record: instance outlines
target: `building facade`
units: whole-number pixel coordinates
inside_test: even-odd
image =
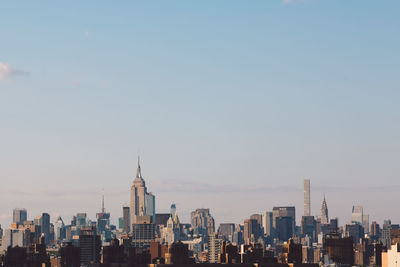
[[[147,188],[141,172],[140,159],[138,159],[137,175],[133,182],[131,189],[130,212],[130,225],[137,223],[138,217],[143,216],[150,216],[152,224],[155,222],[155,196],[151,193],[147,193]]]
[[[311,216],[311,207],[310,190],[310,179],[304,179],[304,216]]]

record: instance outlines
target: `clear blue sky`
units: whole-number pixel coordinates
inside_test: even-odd
[[[400,58],[400,1],[335,0],[190,1],[9,1],[1,3],[0,14],[0,222],[6,228],[10,222],[13,207],[26,207],[30,219],[44,210],[54,216],[60,213],[67,222],[76,212],[87,212],[92,219],[100,208],[103,188],[107,207],[115,221],[122,213],[122,205],[129,201],[129,190],[136,171],[136,158],[139,153],[143,161],[143,173],[149,189],[156,195],[157,211],[167,211],[171,203],[176,203],[183,221],[188,221],[190,210],[208,206],[218,222],[240,222],[253,213],[271,210],[274,205],[296,205],[298,218],[302,213],[302,179],[309,176],[312,186],[312,212],[318,216],[325,191],[330,216],[339,216],[341,225],[349,220],[352,205],[361,204],[372,219],[381,223],[386,217],[400,223],[395,196],[399,192],[400,110],[399,102]]]

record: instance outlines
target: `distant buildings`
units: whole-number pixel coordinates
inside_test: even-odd
[[[125,205],[124,207],[123,205],[123,233],[130,233],[131,224],[130,223],[131,216],[130,213],[130,207],[129,205]]]
[[[210,234],[213,234],[215,231],[215,223],[214,219],[211,215],[209,209],[196,209],[195,211],[191,212],[191,225],[195,234],[197,235],[201,235],[206,237]]]
[[[55,230],[54,239],[57,240],[61,240],[65,238],[65,226],[63,221],[61,217],[59,216],[57,219],[57,220],[54,225],[54,232]]]
[[[329,224],[328,208],[327,205],[325,195],[324,196],[324,197],[321,208],[321,224]]]
[[[27,211],[28,210],[24,209],[17,208],[13,210],[13,223],[22,224],[23,224],[23,222],[27,220]]]
[[[311,207],[310,190],[310,179],[304,179],[304,216],[311,216]]]
[[[96,214],[97,223],[96,226],[98,232],[101,236],[102,240],[105,242],[110,242],[111,240],[110,221],[110,213],[109,213],[105,211],[104,200],[104,195],[102,198],[102,207],[101,212]]]
[[[46,245],[47,244],[49,244],[50,240],[50,215],[47,213],[42,213],[42,215],[41,216],[37,216],[34,220],[34,223],[35,225],[40,227],[40,233],[44,235]]]
[[[218,229],[218,232],[224,241],[228,241],[232,242],[233,238],[233,235],[235,231],[235,225],[232,223],[221,223]]]
[[[264,235],[269,236],[273,235],[273,213],[271,212],[264,212],[262,219],[262,224],[264,232]]]
[[[286,241],[295,233],[296,223],[295,207],[294,206],[290,206],[288,207],[274,207],[272,212],[273,214],[273,227],[275,230],[280,240],[282,240]]]
[[[363,225],[363,207],[361,206],[353,206],[352,209],[352,223],[356,223],[358,224]]]
[[[354,261],[353,241],[352,237],[341,238],[338,234],[332,234],[325,237],[323,242],[324,254],[326,254],[329,260],[335,263],[353,265]]]

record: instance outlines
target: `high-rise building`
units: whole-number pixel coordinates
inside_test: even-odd
[[[369,233],[369,215],[365,214],[363,214],[363,218],[362,223],[364,229],[364,233],[367,234]]]
[[[327,205],[325,196],[324,194],[324,198],[322,203],[321,212],[321,224],[329,224],[328,208]]]
[[[109,213],[105,211],[104,200],[104,195],[102,198],[102,207],[101,212],[96,214],[97,224],[97,230],[98,232],[101,236],[103,241],[108,242],[112,241],[111,240],[110,221],[110,213]]]
[[[361,224],[355,223],[350,223],[352,224],[347,224],[345,228],[345,236],[348,237],[352,237],[354,243],[359,243],[360,239],[364,237],[364,230]]]
[[[243,236],[245,244],[248,245],[252,243],[255,243],[259,237],[261,233],[261,228],[256,219],[245,219],[244,222],[244,227]]]
[[[218,232],[225,241],[229,241],[232,242],[233,238],[233,234],[235,230],[235,225],[232,223],[221,223],[219,227]]]
[[[316,222],[314,218],[314,216],[303,216],[301,222],[301,234],[305,236],[306,235],[308,235],[311,239],[313,241],[317,240],[316,239]]]
[[[40,228],[40,232],[43,236],[44,235],[46,245],[48,245],[50,241],[50,215],[47,213],[42,213],[42,215],[40,216],[35,217],[34,221],[34,225],[39,226]]]
[[[371,237],[376,240],[378,240],[380,236],[380,225],[375,221],[374,220],[371,224],[370,233]]]
[[[384,223],[382,228],[380,242],[381,240],[382,244],[388,248],[391,246],[391,238],[390,234],[392,227],[391,220],[384,220]]]
[[[217,234],[215,233],[210,233],[208,236],[208,250],[207,259],[208,263],[218,263],[219,254],[221,253],[222,239],[219,239]]]
[[[76,216],[76,226],[79,228],[86,228],[87,226],[87,214],[85,213],[78,213]]]
[[[335,234],[331,234],[326,236],[323,241],[324,254],[326,254],[330,260],[336,263],[341,264],[346,264],[352,266],[354,262],[353,239],[352,237],[341,238],[336,232]]]
[[[292,217],[288,216],[279,216],[275,218],[276,222],[276,230],[278,239],[283,241],[287,241],[291,238],[292,238],[294,233],[293,230],[293,224],[292,226],[293,221]]]
[[[0,248],[0,252],[2,251],[6,251],[9,246],[11,247],[15,247],[17,246],[22,247],[26,245],[25,238],[25,233],[23,230],[15,229],[6,229],[4,234]]]
[[[23,224],[23,222],[27,220],[27,211],[28,210],[24,209],[17,208],[13,210],[13,223],[22,224]]]
[[[273,233],[273,213],[271,212],[264,212],[262,219],[262,224],[264,231],[264,235],[269,236],[271,236]]]
[[[151,222],[151,216],[137,216],[137,220],[136,223],[132,224],[131,235],[132,233],[132,246],[135,247],[141,247],[150,246],[150,243],[155,241],[155,224]]]
[[[101,236],[97,235],[97,231],[95,227],[90,227],[92,228],[82,229],[81,230],[79,237],[80,257],[81,265],[87,266],[91,263],[100,263],[101,256],[100,251],[101,253],[101,242],[100,237]]]
[[[142,175],[140,163],[140,159],[138,159],[137,175],[133,182],[131,189],[130,213],[130,224],[136,224],[139,216],[151,216],[151,222],[154,223],[155,221],[155,197],[152,193],[148,193],[146,185]]]
[[[292,221],[291,224],[291,228],[292,226],[291,232],[292,234],[295,233],[296,221],[295,208],[294,206],[291,206],[287,207],[274,207],[272,213],[273,211],[273,227],[277,232],[277,217],[290,217]]]
[[[57,220],[54,225],[55,230],[55,234],[54,236],[55,240],[63,240],[61,239],[65,238],[65,226],[63,221],[61,217],[59,216]]]
[[[304,216],[311,216],[311,211],[310,186],[310,179],[304,179]]]
[[[123,207],[123,232],[126,233],[130,233],[130,227],[131,229],[130,220],[130,207],[126,205],[124,206]]]
[[[206,237],[210,234],[214,233],[215,231],[215,223],[214,219],[211,215],[209,209],[196,209],[195,211],[191,212],[191,224],[195,234],[197,234],[202,235]]]
[[[352,209],[352,223],[356,223],[358,224],[363,225],[363,207],[361,206],[353,206]]]

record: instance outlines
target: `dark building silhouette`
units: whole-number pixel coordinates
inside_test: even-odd
[[[258,238],[261,234],[261,229],[260,225],[256,219],[248,219],[244,220],[244,225],[243,236],[244,242],[247,246],[248,245],[252,243],[255,243]]]
[[[126,260],[124,247],[119,245],[119,240],[117,239],[112,239],[110,243],[110,246],[104,246],[103,249],[103,258],[102,262],[105,264],[113,264],[118,263],[120,264],[125,262]]]
[[[278,216],[280,217],[276,217],[276,229],[279,240],[286,241],[293,237],[293,226],[292,224],[293,220],[291,217],[287,216]]]
[[[364,237],[364,230],[362,225],[357,223],[353,223],[351,224],[347,224],[345,228],[345,235],[348,237],[352,237],[354,243],[358,243],[360,240],[360,239]]]
[[[370,235],[371,239],[376,240],[374,241],[378,241],[380,237],[380,225],[375,221],[374,220],[371,224],[370,229]]]
[[[172,244],[168,246],[168,253],[165,254],[166,259],[169,255],[170,258],[169,263],[172,264],[187,264],[194,263],[194,260],[189,257],[189,253],[188,246],[189,245],[181,243],[180,241],[176,243],[172,243]],[[169,254],[168,256],[166,255]],[[167,258],[166,261],[167,263]]]
[[[89,228],[81,229],[79,237],[80,256],[81,260],[81,265],[87,266],[91,263],[99,263],[101,258],[100,251],[101,253],[101,240],[99,235],[97,235],[96,227],[93,227]]]
[[[289,239],[289,241],[281,245],[280,262],[283,263],[302,263],[302,245],[300,244],[295,244],[294,240],[293,239]]]
[[[18,246],[13,248],[9,247],[8,248],[6,254],[4,258],[4,266],[12,266],[19,267],[19,266],[23,267],[27,260],[27,252],[25,248],[19,247]]]
[[[337,263],[353,265],[354,261],[353,241],[353,237],[348,237],[342,238],[337,234],[329,234],[324,238],[323,245],[324,253],[328,255],[329,259]]]
[[[123,232],[126,233],[130,233],[130,207],[128,206],[124,206],[123,209]]]
[[[223,242],[222,245],[221,249],[221,253],[219,256],[219,262],[225,264],[235,263],[239,263],[240,261],[240,256],[238,253],[238,247],[231,244],[232,243]]]
[[[72,242],[68,242],[63,246],[59,249],[59,251],[61,259],[60,261],[61,267],[79,267],[80,265],[80,248],[72,245]]]
[[[7,251],[4,258],[4,266],[8,267],[20,267],[18,266],[24,267],[28,266],[33,267],[50,267],[50,259],[46,251],[46,247],[44,235],[38,242],[27,247],[8,247]]]
[[[314,218],[314,216],[303,216],[301,220],[301,235],[305,236],[306,235],[307,235],[312,238],[310,239],[313,241],[317,240],[316,239],[316,222]]]

